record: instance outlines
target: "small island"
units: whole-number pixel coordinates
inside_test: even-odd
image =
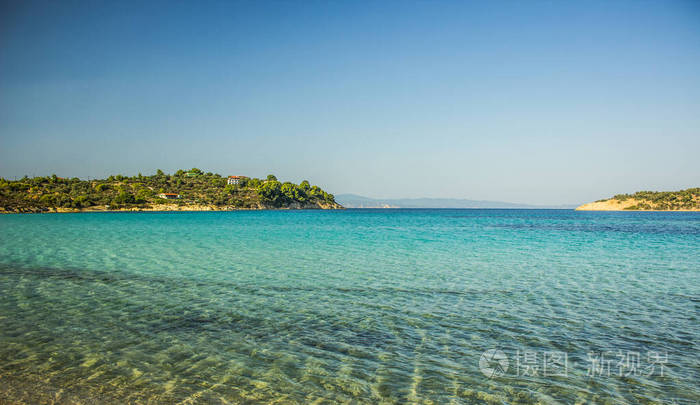
[[[617,195],[609,199],[600,200],[579,206],[576,210],[603,211],[700,211],[700,188],[690,188],[685,190],[660,192],[648,191],[642,191],[631,194],[623,194]]]
[[[78,178],[63,178],[56,176],[25,178],[17,180],[0,179],[0,213],[84,212],[99,211],[226,211],[244,209],[252,210],[263,209],[342,209],[333,196],[317,186],[313,186],[306,180],[298,184],[278,181],[274,175],[268,175],[266,179],[251,178],[238,175],[226,177],[194,168],[188,171],[180,170],[173,174],[167,174],[160,170],[154,175],[144,176],[140,173],[136,176],[113,175],[105,179],[82,180]]]

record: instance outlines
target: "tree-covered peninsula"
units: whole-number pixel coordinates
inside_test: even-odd
[[[633,210],[646,211],[650,210],[659,211],[700,211],[700,188],[690,188],[685,190],[660,192],[648,191],[642,191],[631,194],[620,194],[608,199],[599,200],[594,202],[585,204],[577,208],[577,210],[605,211],[626,210]]]
[[[343,207],[336,203],[333,195],[305,181],[298,184],[278,181],[274,175],[270,175],[265,179],[231,176],[226,177],[194,168],[188,171],[180,170],[173,174],[166,174],[159,169],[155,175],[145,176],[140,174],[133,176],[114,175],[105,179],[83,180],[76,178],[63,178],[56,176],[25,178],[17,180],[0,179],[0,212],[63,212],[125,210],[145,211],[267,209],[337,209]]]

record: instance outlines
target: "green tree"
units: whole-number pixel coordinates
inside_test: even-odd
[[[130,204],[135,203],[135,199],[134,195],[129,192],[125,190],[121,190],[114,199],[113,202],[117,204]]]
[[[294,201],[296,200],[295,185],[290,182],[286,182],[281,185],[280,191],[288,202]]]
[[[260,186],[259,192],[264,202],[271,204],[273,206],[278,207],[282,205],[283,201],[283,195],[281,191],[281,183],[275,180],[276,181],[268,181],[264,183]]]
[[[141,204],[145,203],[151,198],[153,194],[150,189],[144,188],[140,188],[137,192],[135,196],[135,202],[139,204]]]
[[[88,207],[92,205],[92,203],[89,198],[85,195],[81,195],[74,199],[72,204],[73,208],[81,208]]]
[[[56,205],[56,200],[55,196],[48,194],[46,194],[41,196],[39,200],[43,206],[50,207],[52,207]]]
[[[247,186],[251,188],[258,189],[259,189],[262,183],[260,179],[256,178],[254,178],[247,181]]]

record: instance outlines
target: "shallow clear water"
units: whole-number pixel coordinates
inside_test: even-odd
[[[127,213],[0,215],[0,402],[171,403],[344,402],[367,403],[696,403],[700,398],[699,314],[700,296],[700,213],[592,213],[558,210],[351,210],[343,211],[266,211],[195,213]],[[483,351],[498,348],[509,361],[494,371],[493,357],[478,367]]]

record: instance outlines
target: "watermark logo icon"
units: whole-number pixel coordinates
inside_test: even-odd
[[[490,378],[502,376],[507,372],[509,365],[509,361],[506,355],[503,351],[496,349],[489,349],[482,353],[479,362],[479,369],[486,377]]]

